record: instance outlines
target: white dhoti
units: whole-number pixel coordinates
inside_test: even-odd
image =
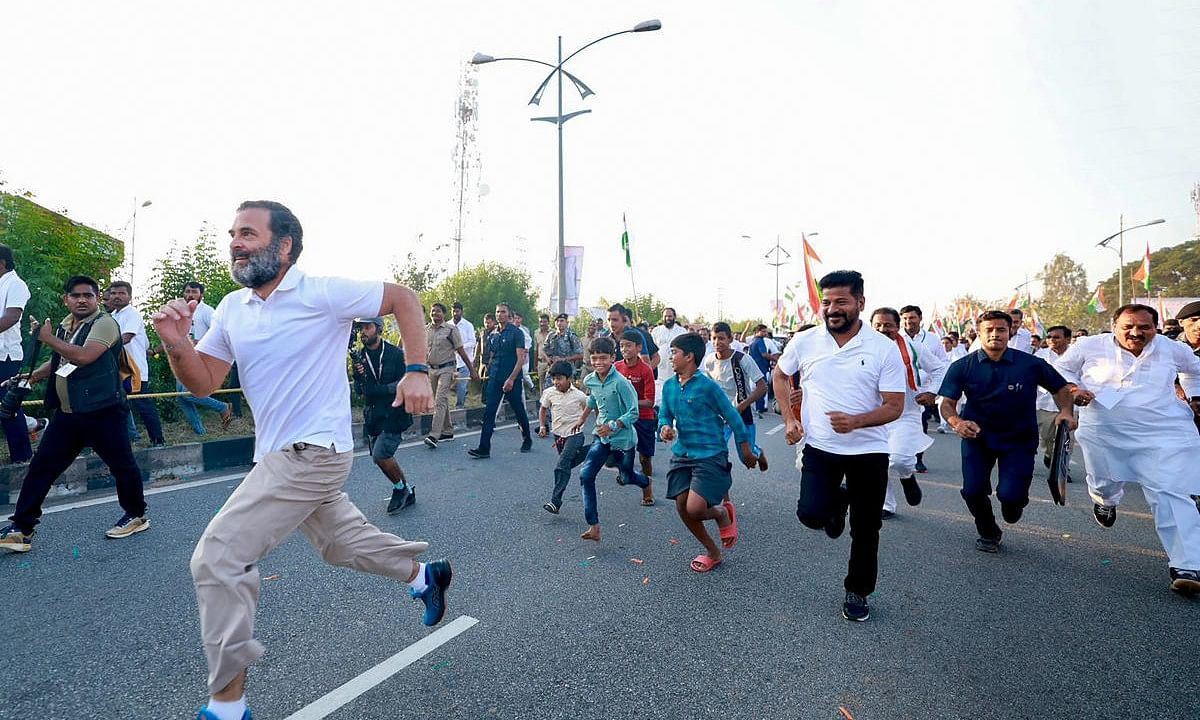
[[[1156,530],[1172,568],[1200,569],[1200,513],[1191,495],[1200,494],[1200,475],[1194,466],[1198,441],[1196,428],[1191,421],[1177,422],[1172,419],[1170,426],[1157,428],[1153,433],[1116,432],[1099,424],[1081,424],[1076,434],[1086,463],[1086,476],[1089,493],[1094,502],[1107,506],[1119,506],[1127,481],[1140,484],[1155,519]]]
[[[889,437],[889,457],[888,480],[883,509],[889,512],[895,512],[897,505],[895,488],[899,480],[914,476],[917,454],[925,451],[934,443],[933,439],[921,430],[921,414],[923,407],[907,400],[905,410],[901,417],[888,425]]]

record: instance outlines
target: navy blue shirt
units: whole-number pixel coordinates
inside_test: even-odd
[[[749,346],[748,353],[758,366],[763,373],[769,377],[770,367],[770,362],[765,356],[767,349],[764,337],[757,337]],[[770,381],[768,378],[768,385]]]
[[[490,354],[488,369],[489,378],[496,382],[503,383],[517,365],[517,350],[524,348],[525,338],[524,334],[516,325],[508,324],[498,329],[487,337]]]
[[[1038,428],[1036,411],[1037,387],[1041,386],[1053,394],[1060,390],[1068,382],[1045,360],[1019,350],[1007,349],[999,361],[992,361],[982,349],[956,360],[947,371],[938,394],[955,402],[965,393],[966,404],[961,414],[962,419],[975,422],[981,429],[979,439],[995,450],[1029,445],[1036,448],[1038,441]]]

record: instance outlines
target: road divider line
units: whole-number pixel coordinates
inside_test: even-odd
[[[463,615],[349,681],[289,716],[285,720],[321,720],[424,657],[478,623],[478,619]]]
[[[773,435],[784,429],[785,424],[779,424],[771,429],[764,434],[769,435],[767,436]]]
[[[149,487],[144,490],[144,496],[150,496],[233,481],[239,481],[245,477],[247,471],[200,479],[157,487]],[[48,514],[117,502],[118,497],[114,494],[79,501],[57,504],[45,507],[42,512]],[[399,449],[423,446],[423,439],[400,444]],[[455,435],[455,439],[464,438],[479,435],[482,431],[476,430]],[[369,456],[369,451],[362,450],[354,453],[354,458]],[[517,427],[516,423],[508,425],[496,426],[495,430],[501,430]]]

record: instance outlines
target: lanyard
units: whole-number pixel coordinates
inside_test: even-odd
[[[378,372],[377,371],[371,358],[368,349],[364,348],[364,358],[377,382],[381,382],[382,373],[384,362],[384,349],[381,341],[379,364]]]

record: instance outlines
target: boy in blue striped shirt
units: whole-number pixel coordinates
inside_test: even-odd
[[[706,351],[705,341],[696,333],[687,333],[672,340],[670,351],[671,365],[676,374],[664,383],[659,418],[660,437],[665,441],[675,441],[668,476],[667,497],[675,500],[678,514],[687,528],[701,543],[707,551],[691,561],[691,568],[698,573],[709,572],[723,561],[722,548],[731,548],[738,540],[735,508],[726,498],[732,483],[724,429],[726,423],[731,428],[744,465],[751,469],[759,463],[750,445],[747,429],[738,412],[719,385],[697,369]],[[706,520],[716,520],[719,530],[720,545],[714,541],[704,525]]]

